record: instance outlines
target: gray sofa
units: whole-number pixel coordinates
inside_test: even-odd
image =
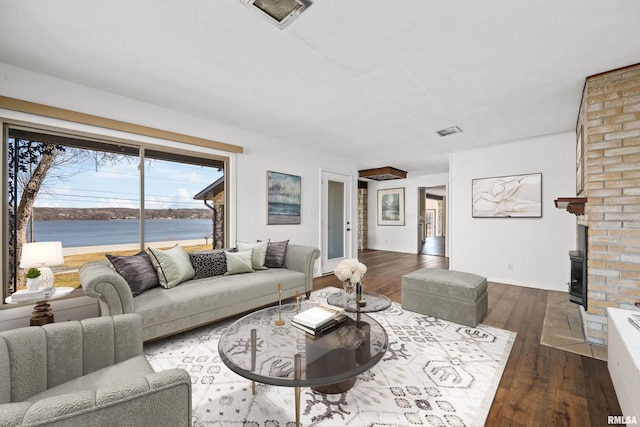
[[[318,248],[302,245],[288,244],[284,262],[286,268],[271,268],[250,273],[230,275],[222,275],[186,281],[172,288],[154,287],[135,297],[126,281],[107,262],[97,261],[88,263],[79,268],[80,281],[87,296],[97,298],[102,316],[109,316],[125,313],[139,313],[143,320],[143,340],[147,341],[178,333],[205,324],[271,304],[278,302],[278,284],[282,282],[282,299],[294,297],[297,291],[301,294],[310,293],[313,287],[313,274],[315,261],[319,256],[320,252]]]
[[[191,378],[185,370],[177,369],[155,372],[143,355],[141,317],[135,314],[112,316],[15,329],[0,333],[0,426],[190,426],[192,422],[191,397]]]

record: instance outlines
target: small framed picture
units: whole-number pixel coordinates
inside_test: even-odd
[[[394,226],[405,226],[404,197],[404,188],[395,188],[393,189],[388,189],[378,190],[377,196],[377,224],[381,226],[389,225]]]

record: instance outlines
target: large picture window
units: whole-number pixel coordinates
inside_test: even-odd
[[[132,142],[113,141],[7,124],[4,129],[5,165],[4,228],[6,237],[3,243],[3,297],[23,288],[26,281],[19,262],[25,243],[61,241],[64,254],[64,264],[52,267],[56,286],[79,287],[77,268],[90,260],[105,259],[104,254],[132,254],[149,247],[170,247],[178,243],[189,251],[225,247],[225,174],[228,158],[191,152],[154,148]]]

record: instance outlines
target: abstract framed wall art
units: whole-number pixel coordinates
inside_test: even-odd
[[[404,188],[396,188],[392,189],[388,189],[378,190],[377,197],[377,224],[381,226],[390,225],[405,225],[404,198]]]
[[[472,218],[537,218],[542,217],[542,174],[537,172],[532,174],[516,175],[476,179],[472,179]]]
[[[267,171],[267,225],[290,224],[301,224],[301,177],[277,172]]]

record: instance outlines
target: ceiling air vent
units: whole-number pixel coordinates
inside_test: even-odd
[[[407,172],[389,166],[385,167],[363,170],[359,170],[359,177],[379,181],[383,181],[397,179],[401,179],[406,178]]]
[[[462,130],[457,126],[453,126],[443,129],[442,129],[436,132],[438,134],[442,137],[457,133],[462,133]]]
[[[307,8],[312,4],[309,0],[241,0],[248,7],[258,12],[279,28],[282,29],[288,25],[296,18]]]

